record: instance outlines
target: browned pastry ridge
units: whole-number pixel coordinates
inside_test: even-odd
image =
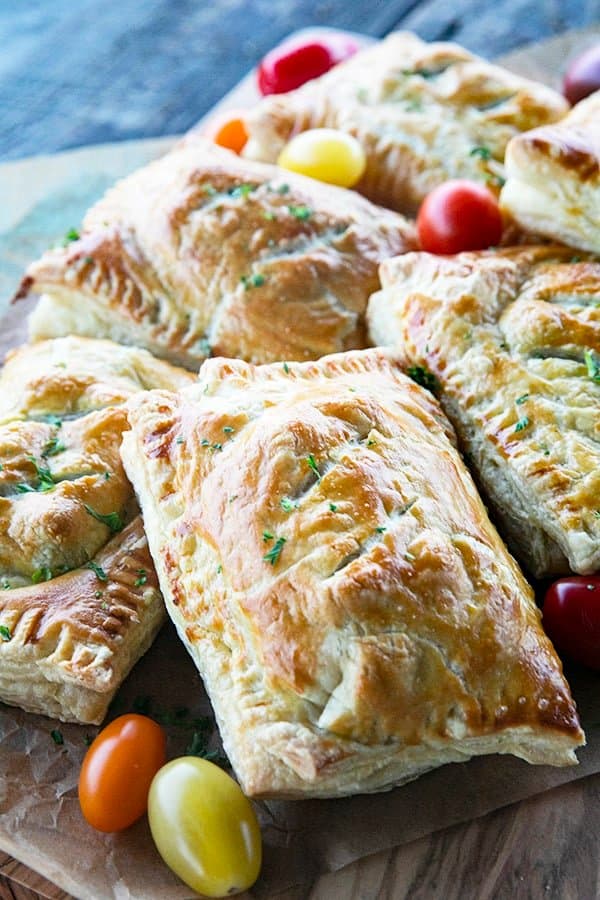
[[[513,138],[507,147],[506,158],[507,181],[502,191],[501,202],[504,209],[521,227],[575,247],[600,254],[600,90],[575,106],[568,116],[559,123],[535,129]]]
[[[205,680],[227,752],[245,792],[251,796],[333,796],[388,789],[440,764],[484,753],[513,753],[533,763],[570,764],[583,736],[558,657],[543,632],[531,590],[491,524],[473,482],[452,442],[454,434],[433,397],[405,376],[383,350],[338,354],[313,362],[253,366],[237,360],[209,359],[201,369],[199,383],[178,393],[155,391],[132,397],[128,405],[131,428],[124,436],[122,455],[142,507],[148,539],[170,615]]]
[[[133,492],[121,465],[119,448],[123,432],[128,426],[124,403],[134,392],[157,386],[175,390],[194,381],[190,374],[157,360],[144,351],[86,338],[65,338],[25,346],[10,352],[0,378],[0,701],[67,721],[100,723],[120,682],[149,646],[164,620],[164,607]]]
[[[449,178],[468,178],[485,182],[494,190],[502,184],[504,153],[509,140],[518,133],[561,119],[569,110],[564,98],[549,88],[491,64],[453,43],[425,43],[411,33],[396,32],[293,92],[266,97],[244,117],[251,137],[242,153],[249,158],[275,162],[287,141],[298,132],[317,127],[334,127],[357,137],[367,156],[367,169],[357,189],[372,201],[408,214],[414,214],[429,191]]]
[[[584,574],[600,571],[600,262],[573,256],[571,249],[550,246],[517,248],[441,257],[419,252],[385,262],[381,271],[383,289],[371,298],[368,315],[373,341],[396,347],[416,376],[432,385],[459,435],[469,460],[512,548],[534,574],[540,577],[573,571]]]
[[[356,194],[269,166],[249,162],[192,134],[169,154],[120,182],[85,216],[80,240],[50,251],[29,267],[21,291],[45,294],[29,321],[33,340],[73,333],[108,338],[147,348],[157,355],[196,370],[207,354],[239,357],[258,362],[315,358],[329,352],[365,346],[364,314],[369,294],[378,288],[378,264],[385,258],[415,247],[414,227],[398,215],[376,208]]]

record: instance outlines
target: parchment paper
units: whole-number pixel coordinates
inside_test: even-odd
[[[265,852],[264,870],[250,896],[267,899],[296,884],[312,880],[320,872],[336,870],[364,856],[399,845],[600,770],[600,676],[580,670],[567,671],[588,738],[588,746],[579,752],[580,766],[569,768],[533,767],[511,757],[486,757],[442,768],[390,793],[331,801],[268,802],[256,804],[262,828]],[[76,793],[78,773],[88,738],[98,731],[92,727],[64,725],[0,705],[0,847],[82,900],[183,900],[193,895],[166,867],[155,852],[145,819],[120,835],[102,835],[89,828],[80,815]],[[116,179],[165,151],[174,139],[112,145],[0,166],[0,194],[5,202],[0,213],[0,313],[5,309],[26,263],[80,221],[84,210]],[[191,737],[194,717],[211,714],[209,704],[193,665],[169,625],[127,680],[116,699],[115,715],[151,701],[150,713],[163,717],[184,706],[190,710],[168,726],[170,756],[182,754]],[[521,72],[556,84],[567,58],[599,37],[589,30],[582,34],[572,34],[509,57],[510,66]],[[27,303],[12,308],[0,324],[0,353],[24,340]],[[58,728],[65,743],[57,745],[50,732]],[[239,91],[225,101],[239,106]],[[219,746],[216,731],[210,745]]]

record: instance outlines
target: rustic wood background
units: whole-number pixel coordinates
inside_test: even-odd
[[[0,161],[95,143],[179,133],[190,127],[275,44],[292,30],[308,26],[330,26],[360,31],[378,38],[399,27],[414,30],[426,39],[452,39],[490,58],[502,54],[524,44],[600,21],[600,0],[358,0],[125,0],[0,0]]]

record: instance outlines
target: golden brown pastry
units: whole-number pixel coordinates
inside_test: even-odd
[[[600,90],[574,107],[568,116],[559,123],[536,129],[517,136],[510,141],[506,153],[506,167],[507,181],[502,191],[501,202],[505,211],[522,227],[576,248],[600,253]]]
[[[373,341],[397,347],[414,375],[433,387],[456,430],[514,553],[539,577],[573,571],[587,575],[600,569],[600,262],[573,259],[573,251],[560,246],[518,248],[442,257],[419,253],[388,261],[381,267],[383,290],[371,298],[368,316]]]
[[[377,209],[355,194],[264,165],[249,162],[193,135],[169,154],[119,183],[86,215],[81,240],[48,252],[29,268],[21,292],[46,293],[29,321],[33,340],[71,333],[100,336],[145,347],[158,355],[196,370],[208,353],[260,361],[315,358],[328,352],[365,345],[364,314],[369,294],[379,287],[377,268],[381,260],[415,246],[413,226],[395,214]]]
[[[316,127],[336,127],[357,137],[367,154],[367,170],[357,189],[374,202],[413,215],[428,192],[446,179],[460,177],[486,181],[493,189],[502,183],[504,151],[508,142],[517,133],[561,119],[569,110],[565,99],[552,90],[478,58],[454,43],[425,43],[411,33],[396,32],[295,91],[266,98],[246,115],[250,138],[243,155],[274,163],[286,142],[297,132]]]
[[[164,618],[163,605],[133,492],[120,463],[119,446],[128,422],[123,404],[132,394],[155,386],[175,390],[194,381],[192,375],[153,358],[149,353],[103,341],[72,337],[37,343],[11,352],[0,377],[0,700],[67,721],[100,723],[117,688],[133,664],[147,650]]]
[[[331,355],[313,363],[252,366],[237,360],[212,359],[203,365],[198,384],[177,394],[160,390],[133,397],[128,405],[132,428],[125,436],[121,454],[142,506],[149,543],[170,614],[205,681],[228,754],[245,792],[252,796],[334,796],[387,789],[443,763],[492,752],[513,753],[533,763],[570,764],[583,737],[560,664],[543,630],[529,587],[490,522],[469,475],[453,445],[451,429],[433,397],[409,380],[382,350]]]

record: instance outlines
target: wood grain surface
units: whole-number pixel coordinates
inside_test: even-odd
[[[402,0],[220,0],[208,3],[195,0],[120,0],[114,4],[99,0],[37,0],[33,2],[0,2],[0,161],[94,143],[179,133],[189,128],[275,44],[295,29],[314,25],[344,28],[379,37],[397,28],[410,28],[427,39],[452,39],[491,59],[529,42],[600,21],[600,0]]]

